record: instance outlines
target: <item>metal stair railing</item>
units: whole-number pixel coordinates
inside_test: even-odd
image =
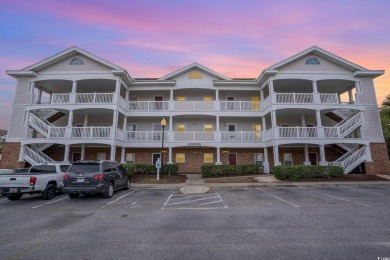
[[[341,125],[339,125],[340,129],[340,137],[342,138],[346,136],[346,135],[357,128],[362,122],[362,117],[361,119],[362,112],[360,112],[350,118]]]
[[[29,163],[32,165],[38,164],[39,163],[43,163],[47,162],[47,161],[34,151],[28,147],[26,145],[24,148],[24,159]]]
[[[32,127],[46,137],[48,137],[49,133],[49,129],[50,125],[49,125],[44,121],[36,116],[32,114],[30,114],[29,121],[30,126]]]
[[[38,149],[33,148],[35,147],[31,147],[31,150],[35,152],[37,154],[42,158],[46,161],[44,162],[55,162],[52,158],[48,156],[44,153],[43,152],[38,150]]]

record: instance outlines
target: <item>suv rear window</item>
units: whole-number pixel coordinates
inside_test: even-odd
[[[68,171],[70,172],[77,173],[94,173],[99,172],[99,164],[97,163],[85,163],[81,164],[74,164],[70,167]]]

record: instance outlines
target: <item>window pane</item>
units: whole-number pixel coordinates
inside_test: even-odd
[[[176,156],[176,163],[184,163],[185,161],[185,154],[183,153],[177,153]]]
[[[204,156],[204,163],[213,163],[213,153],[205,153]]]
[[[178,96],[177,99],[177,101],[186,101],[186,96]]]
[[[255,156],[255,162],[259,161],[263,161],[263,153],[256,153]]]
[[[97,156],[97,160],[106,160],[106,153],[98,153]]]
[[[211,124],[204,124],[204,132],[212,132],[213,130],[213,125]]]
[[[204,96],[203,99],[205,101],[212,101],[213,97],[212,99],[212,96]]]
[[[129,163],[134,163],[135,161],[135,154],[133,153],[126,153],[126,162]]]
[[[185,132],[185,125],[183,124],[177,124],[176,127],[176,131],[179,132]]]

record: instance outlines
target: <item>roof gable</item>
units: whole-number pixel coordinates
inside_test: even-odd
[[[85,57],[88,61],[92,61],[108,69],[113,70],[124,70],[124,69],[95,55],[92,54],[75,46],[74,46],[41,61],[21,70],[24,71],[33,71],[37,72],[52,66],[60,63],[65,60],[69,66],[70,58],[79,57]],[[91,62],[88,63],[92,64]]]
[[[284,66],[285,66],[303,57],[311,54],[327,60],[343,68],[353,72],[363,70],[367,70],[367,69],[363,67],[349,61],[334,54],[327,51],[316,46],[312,46],[312,47],[292,56],[265,69],[265,71],[270,70],[277,70]]]
[[[192,71],[194,71],[190,73],[195,73],[189,76],[194,77],[198,76],[196,75],[196,71],[200,71],[205,73],[220,80],[230,80],[230,78],[224,76],[196,62],[189,65],[179,69],[160,78],[159,80],[170,80],[178,77],[188,72]]]

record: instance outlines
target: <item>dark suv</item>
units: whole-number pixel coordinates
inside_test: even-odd
[[[64,193],[68,193],[69,198],[78,198],[80,194],[87,194],[100,193],[106,198],[111,198],[115,190],[122,188],[126,190],[130,189],[130,176],[127,175],[125,170],[118,162],[112,161],[78,161],[73,163],[63,178],[64,186],[62,190]]]

